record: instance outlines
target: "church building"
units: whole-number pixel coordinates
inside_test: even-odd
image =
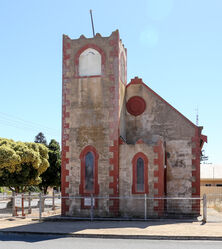
[[[98,216],[138,216],[140,209],[145,207],[143,203],[135,200],[145,196],[151,200],[147,202],[147,215],[158,216],[162,212],[169,212],[173,208],[169,201],[166,206],[160,197],[200,197],[200,157],[203,144],[207,141],[207,137],[201,134],[203,128],[195,125],[155,92],[141,79],[136,76],[127,84],[127,51],[120,39],[118,29],[108,37],[103,37],[98,33],[92,38],[87,38],[82,35],[77,39],[71,39],[67,36],[63,35],[63,75],[62,98],[62,196],[68,198],[62,200],[62,215],[80,217],[89,215],[92,197],[93,197],[93,207]],[[186,208],[182,201],[177,208],[187,212]],[[190,210],[194,208],[191,203]]]

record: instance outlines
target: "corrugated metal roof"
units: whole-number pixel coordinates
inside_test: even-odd
[[[222,179],[222,164],[218,165],[210,164],[201,164],[200,169],[200,178],[203,179]]]

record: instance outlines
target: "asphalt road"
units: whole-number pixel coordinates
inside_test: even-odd
[[[66,237],[35,235],[4,235],[0,234],[0,248],[3,249],[41,249],[76,249],[115,249],[149,249],[185,249],[189,248],[196,249],[222,249],[222,241],[174,241],[160,240],[162,241],[154,240],[113,239],[104,239],[74,238]]]

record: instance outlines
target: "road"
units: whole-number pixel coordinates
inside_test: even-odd
[[[113,239],[101,239],[77,238],[52,236],[34,235],[4,235],[0,234],[0,248],[3,249],[53,249],[76,249],[74,248],[81,249],[121,249],[149,249],[185,249],[189,248],[196,249],[222,249],[222,241],[174,241],[160,240],[162,241],[154,240]]]

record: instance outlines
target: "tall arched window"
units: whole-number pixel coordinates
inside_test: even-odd
[[[79,76],[90,76],[101,75],[101,54],[96,50],[92,48],[88,48],[82,52],[79,57]]]
[[[87,191],[93,191],[94,187],[94,171],[95,159],[93,153],[90,151],[86,154],[85,159],[85,184],[84,189]]]
[[[133,181],[132,188],[132,193],[135,194],[139,194],[148,193],[148,160],[146,156],[146,155],[141,152],[139,152],[134,156],[132,162],[133,176],[132,183]]]
[[[98,176],[98,160],[99,156],[96,150],[93,146],[86,146],[82,151],[80,155],[81,165],[81,171],[79,191],[81,195],[88,195],[93,194],[95,195],[99,193]]]

